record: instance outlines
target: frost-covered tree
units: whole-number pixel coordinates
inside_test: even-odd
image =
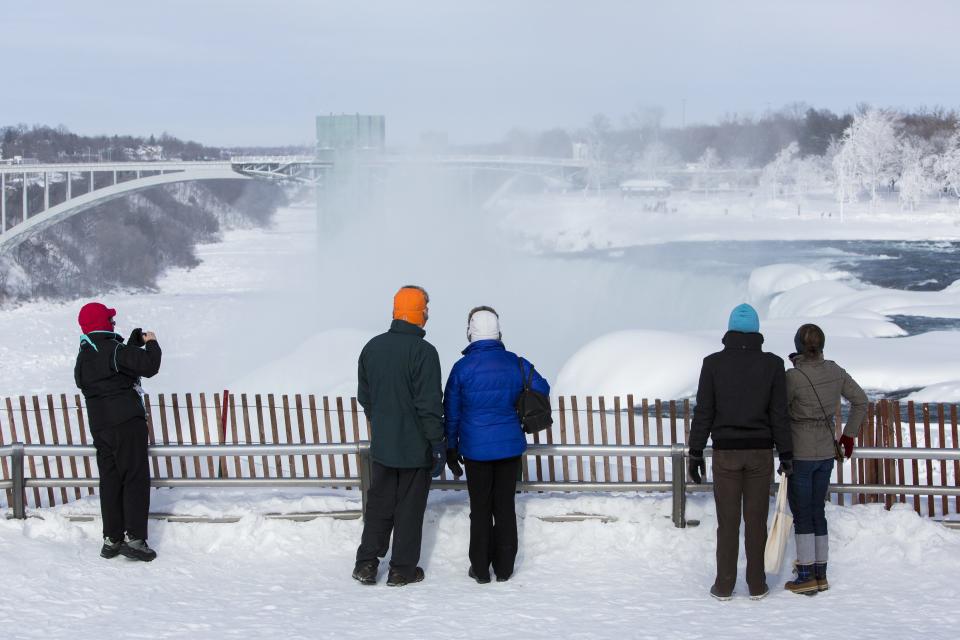
[[[635,170],[650,178],[657,178],[665,168],[673,166],[680,162],[678,154],[672,149],[663,143],[655,141],[647,145],[635,163]]]
[[[793,181],[794,173],[792,166],[799,152],[799,146],[797,142],[793,141],[777,153],[773,160],[764,167],[760,179],[760,190],[767,198],[774,199],[782,197],[787,191]]]
[[[859,179],[861,186],[870,193],[871,209],[878,197],[878,188],[894,180],[898,174],[900,155],[900,142],[897,135],[897,117],[892,113],[882,109],[869,108],[861,114],[856,115],[852,124],[845,132],[842,141],[845,160],[852,162],[854,169],[853,174]]]
[[[710,180],[709,173],[721,166],[720,157],[716,149],[712,147],[707,147],[697,162],[698,180],[705,193],[708,191]]]
[[[935,160],[935,174],[939,187],[949,191],[958,199],[958,206],[960,206],[960,129],[949,138],[942,154]]]
[[[832,155],[831,163],[835,173],[836,189],[835,193],[840,206],[840,221],[844,221],[844,208],[846,203],[855,201],[859,188],[860,179],[859,170],[853,152],[852,147],[844,142],[840,142],[827,151]]]
[[[937,188],[934,172],[935,166],[935,158],[932,154],[929,143],[919,138],[912,137],[903,139],[901,146],[901,173],[898,181],[899,197],[902,206],[914,211],[919,202]]]

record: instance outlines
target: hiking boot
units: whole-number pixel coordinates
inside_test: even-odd
[[[817,580],[814,574],[814,564],[798,564],[796,568],[797,570],[797,577],[793,580],[786,582],[784,588],[794,593],[812,595],[816,594],[819,589]]]
[[[829,589],[829,585],[826,573],[827,567],[827,563],[815,563],[814,568],[814,575],[816,579],[818,587],[818,591],[825,591]]]
[[[749,599],[754,601],[763,599],[768,596],[770,592],[768,586],[764,585],[762,592],[758,593],[750,593]]]
[[[474,570],[471,565],[468,571],[468,576],[473,579],[479,584],[487,584],[491,582],[489,575],[485,577],[481,577],[476,574]]]
[[[507,575],[503,576],[497,575],[496,580],[498,582],[504,582],[508,581],[511,577],[512,573],[511,575]]]
[[[352,574],[352,578],[364,585],[375,585],[377,580],[378,561],[367,561],[365,562],[357,563]]]
[[[117,540],[115,541],[109,537],[105,536],[104,538],[103,545],[100,552],[100,557],[107,559],[111,559],[117,556],[120,552],[121,540]]]
[[[395,569],[391,569],[388,575],[387,586],[404,586],[408,584],[417,583],[423,581],[425,577],[423,569],[416,566],[415,575],[412,579],[409,579]]]
[[[145,562],[149,562],[153,560],[157,557],[157,553],[147,545],[147,541],[140,539],[129,539],[119,544],[118,552],[128,558]]]
[[[715,585],[710,588],[710,595],[714,598],[720,601],[727,601],[732,600],[733,596],[733,592],[725,594],[721,593]]]

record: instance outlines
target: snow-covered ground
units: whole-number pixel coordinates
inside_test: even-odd
[[[288,495],[281,492],[154,492],[155,509],[164,511],[245,516],[236,524],[151,523],[151,542],[160,556],[151,564],[99,559],[100,522],[69,522],[64,514],[96,512],[95,502],[42,510],[26,521],[0,521],[0,628],[5,639],[60,638],[79,640],[107,638],[452,638],[800,638],[841,637],[954,638],[960,618],[956,612],[960,566],[960,534],[919,517],[905,507],[886,512],[880,506],[828,507],[831,534],[830,591],[809,598],[784,592],[781,584],[790,577],[786,561],[780,575],[767,575],[772,595],[760,602],[748,601],[742,573],[735,600],[721,604],[706,594],[713,578],[715,514],[712,499],[700,494],[689,501],[689,518],[700,518],[702,526],[679,530],[671,524],[669,498],[645,495],[523,495],[517,500],[521,546],[516,573],[510,582],[478,585],[466,576],[469,520],[465,493],[433,492],[427,512],[422,558],[426,582],[402,588],[386,588],[383,564],[378,586],[363,587],[350,578],[361,521],[320,518],[307,522],[267,520],[261,514],[278,510],[357,509],[357,494]],[[614,516],[616,521],[548,522],[542,517],[576,512]]]

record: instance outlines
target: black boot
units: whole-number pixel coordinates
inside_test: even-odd
[[[115,541],[109,537],[104,537],[103,545],[100,552],[100,557],[107,559],[111,559],[119,555],[122,542],[121,540]]]
[[[478,576],[475,572],[472,566],[468,569],[468,576],[473,579],[479,584],[487,584],[491,582],[490,576],[488,575],[484,577]]]
[[[827,562],[822,563],[815,563],[814,567],[815,577],[817,581],[818,591],[825,591],[829,589],[829,584],[827,578]]]
[[[796,566],[797,572],[797,578],[786,583],[784,587],[785,589],[798,594],[815,595],[818,591],[818,583],[814,573],[814,564],[799,564]]]
[[[119,545],[119,553],[128,558],[145,562],[149,562],[155,559],[157,556],[156,552],[148,546],[146,540],[138,539],[128,539]]]
[[[425,577],[424,571],[421,567],[416,567],[414,577],[410,580],[398,571],[391,569],[388,575],[387,586],[402,586],[423,581]]]
[[[377,579],[378,561],[367,561],[365,562],[357,563],[352,574],[352,578],[365,585],[375,585]]]

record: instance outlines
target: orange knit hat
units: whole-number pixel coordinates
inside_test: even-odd
[[[427,305],[429,301],[429,297],[424,290],[418,287],[410,286],[404,286],[398,291],[394,297],[393,314],[393,319],[399,320],[403,320],[421,327],[425,325]]]

